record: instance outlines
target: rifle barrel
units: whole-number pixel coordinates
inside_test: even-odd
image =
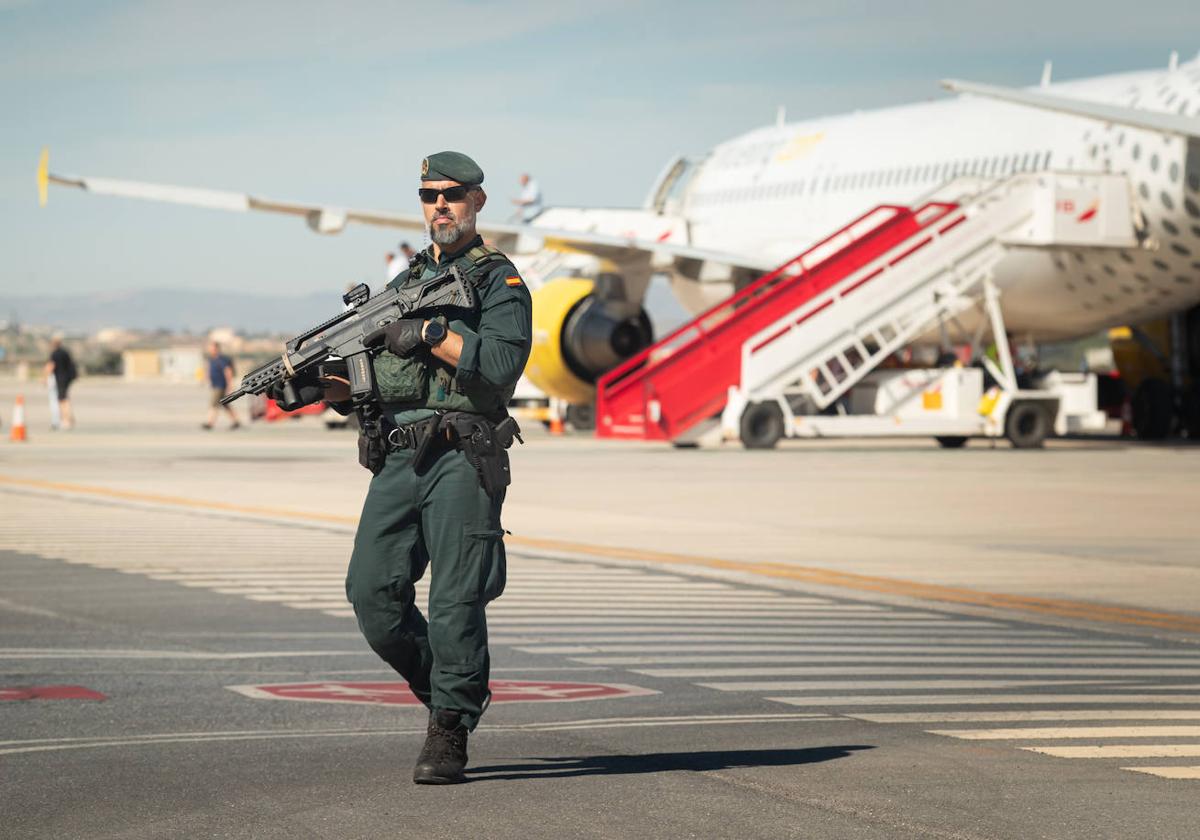
[[[235,391],[227,395],[220,400],[220,404],[224,406],[236,400],[247,393],[244,388],[240,388]]]

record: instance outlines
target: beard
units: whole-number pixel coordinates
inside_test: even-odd
[[[472,230],[474,222],[474,214],[468,214],[454,222],[455,216],[451,213],[445,213],[434,218],[449,218],[452,223],[447,225],[434,225],[431,220],[429,227],[429,236],[434,243],[440,246],[452,245]]]

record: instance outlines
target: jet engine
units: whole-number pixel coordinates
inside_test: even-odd
[[[594,399],[596,378],[652,343],[652,326],[640,303],[626,299],[621,278],[613,275],[602,275],[595,280],[575,278],[557,278],[547,281],[533,293],[533,333],[531,354],[525,372],[527,378],[550,396],[575,404],[588,404]]]

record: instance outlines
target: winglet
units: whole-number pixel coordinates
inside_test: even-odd
[[[49,152],[48,147],[44,147],[41,152],[36,174],[39,206],[45,207],[48,200],[49,171],[48,166]]]

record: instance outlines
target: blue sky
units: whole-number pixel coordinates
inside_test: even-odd
[[[1188,59],[1200,49],[1200,3],[1171,0],[1156,3],[1078,2],[741,2],[640,3],[533,0],[512,3],[290,2],[147,0],[92,2],[0,1],[0,294],[50,294],[153,287],[211,288],[304,293],[382,277],[383,255],[399,238],[388,230],[357,227],[335,237],[317,237],[297,219],[242,215],[95,197],[53,189],[48,209],[37,209],[33,176],[38,150],[48,144],[54,171],[247,191],[272,198],[416,211],[414,189],[420,157],[443,148],[459,148],[475,156],[487,173],[491,219],[507,216],[519,172],[534,172],[552,204],[637,205],[663,163],[675,153],[701,153],[715,143],[773,120],[778,104],[794,119],[939,97],[938,79],[951,76],[1005,84],[1035,84],[1048,57],[1060,79],[1164,65],[1171,49]]]

